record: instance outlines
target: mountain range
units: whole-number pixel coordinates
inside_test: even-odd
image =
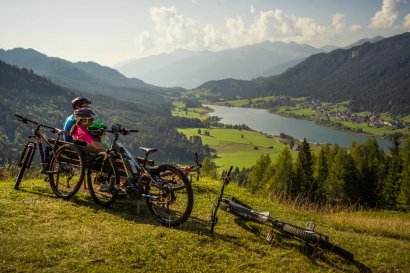
[[[159,101],[141,102],[134,102],[100,94],[93,94],[78,90],[74,90],[63,87],[42,76],[37,75],[31,70],[8,64],[0,60],[0,164],[17,160],[32,128],[18,122],[13,114],[19,114],[46,125],[61,128],[65,118],[72,113],[71,100],[78,96],[85,96],[92,101],[92,106],[99,115],[98,121],[104,121],[109,127],[113,124],[119,123],[128,128],[139,129],[139,133],[130,135],[120,140],[135,154],[139,153],[139,146],[155,147],[160,150],[154,157],[161,162],[169,158],[173,160],[191,160],[194,151],[201,151],[202,147],[194,147],[184,136],[177,132],[175,128],[181,128],[185,125],[195,127],[199,126],[199,120],[179,118],[171,116],[171,102],[167,101],[163,102],[159,105]]]
[[[11,50],[6,50],[0,49],[0,59],[10,64],[23,68],[32,69],[36,74],[44,76],[63,86],[93,93],[108,95],[114,95],[119,98],[130,99],[138,101],[155,98],[158,99],[162,98],[157,94],[182,91],[182,88],[164,88],[148,84],[139,79],[126,77],[114,69],[91,62],[79,62],[73,63],[57,57],[50,57],[35,50],[31,49],[16,48]]]
[[[410,32],[390,37],[374,43],[367,42],[359,46],[354,46],[348,49],[338,49],[328,53],[315,54],[280,75],[256,79],[249,81],[229,79],[208,82],[191,91],[212,94],[215,99],[223,98],[227,99],[242,98],[249,98],[272,95],[305,96],[330,101],[338,101],[351,100],[352,109],[359,111],[363,110],[379,112],[389,111],[395,113],[410,113]]]
[[[156,55],[119,64],[115,68],[128,77],[136,77],[156,85],[163,86],[180,86],[189,89],[193,88],[207,81],[229,78],[244,79],[248,80],[262,76],[269,75],[274,75],[268,73],[281,73],[291,66],[309,56],[324,51],[305,44],[274,42],[266,41],[261,43],[216,52],[206,51],[190,51],[179,49],[167,54]]]

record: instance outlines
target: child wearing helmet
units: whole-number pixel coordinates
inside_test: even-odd
[[[91,101],[83,97],[78,97],[73,100],[72,99],[71,105],[74,111],[77,109],[84,108],[88,108],[91,103]],[[70,131],[75,122],[75,119],[74,114],[73,114],[66,118],[66,119],[63,126],[63,130],[67,132],[71,132]],[[69,142],[73,142],[73,140],[71,136],[69,135],[64,135],[63,137],[64,141]]]
[[[108,138],[103,130],[108,128],[106,126],[103,122],[95,122],[89,126],[88,129],[89,132],[96,142],[101,143],[107,150],[110,146],[110,143]]]
[[[74,111],[75,122],[70,131],[70,135],[72,136],[73,140],[85,142],[88,145],[93,148],[102,151],[106,150],[102,144],[94,140],[94,139],[88,131],[88,127],[94,122],[94,118],[98,116],[92,109],[88,108],[79,108]]]

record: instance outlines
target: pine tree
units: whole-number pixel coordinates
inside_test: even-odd
[[[384,151],[380,149],[375,139],[368,139],[365,144],[360,144],[352,143],[350,150],[358,172],[358,179],[355,191],[356,190],[361,203],[371,207],[375,207],[378,201],[378,189],[384,178],[384,172],[385,156]]]
[[[264,178],[266,177],[266,171],[271,163],[271,160],[269,154],[264,154],[260,156],[260,157],[252,168],[248,179],[248,186],[251,190],[254,193],[264,188],[266,181]]]
[[[317,159],[314,166],[314,178],[316,182],[318,189],[315,196],[315,199],[321,202],[325,200],[325,194],[324,190],[325,182],[327,178],[328,174],[328,161],[329,145],[324,145],[326,146],[322,146],[317,156]]]
[[[331,164],[330,164],[328,176],[325,182],[325,192],[327,201],[334,203],[354,202],[358,199],[354,191],[354,186],[357,181],[357,176],[353,158],[347,153],[346,149],[338,147],[336,153],[333,158],[330,158]],[[330,153],[332,155],[334,154]]]
[[[298,155],[298,160],[296,165],[297,171],[300,175],[298,175],[300,182],[299,180],[300,185],[297,185],[301,188],[299,190],[302,194],[310,199],[314,196],[317,190],[317,186],[313,177],[313,160],[311,152],[309,142],[308,144],[305,137],[302,144],[302,148]]]
[[[219,177],[216,164],[207,157],[202,161],[201,175],[213,178],[214,179],[218,179]]]
[[[275,173],[271,180],[268,183],[268,188],[269,192],[278,196],[283,196],[288,197],[290,193],[292,187],[293,171],[293,160],[289,149],[286,145],[280,152],[276,160],[274,165]]]
[[[384,183],[381,188],[381,196],[384,208],[392,209],[396,208],[398,196],[400,191],[401,185],[401,178],[402,164],[400,154],[400,136],[396,134],[391,137],[391,139],[393,146],[391,149],[391,154],[388,166],[387,176]]]
[[[405,140],[402,147],[400,151],[401,153],[402,162],[403,166],[402,173],[402,179],[399,193],[397,201],[397,207],[400,209],[409,211],[410,209],[410,136],[408,136]]]

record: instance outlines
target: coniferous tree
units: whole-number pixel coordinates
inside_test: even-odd
[[[326,146],[322,146],[317,156],[317,159],[314,166],[314,178],[316,182],[318,189],[315,196],[316,200],[320,202],[325,200],[325,193],[324,189],[326,180],[328,175],[328,161],[329,145],[324,145]]]
[[[313,177],[313,160],[311,152],[309,143],[307,143],[306,137],[304,139],[301,150],[298,155],[298,160],[300,164],[301,172],[301,176],[300,187],[299,191],[305,196],[311,199],[317,189],[317,186]]]
[[[275,169],[275,173],[271,180],[268,183],[268,188],[269,192],[278,196],[280,195],[288,197],[290,193],[290,189],[292,188],[293,170],[293,161],[292,156],[288,147],[286,145],[280,152],[276,160],[274,165]]]
[[[369,139],[363,144],[352,143],[350,150],[352,156],[355,162],[358,176],[356,188],[357,190],[357,194],[360,198],[360,203],[371,207],[375,207],[378,201],[378,191],[381,182],[384,178],[384,169],[385,159],[384,161],[385,154],[379,147],[375,139]]]
[[[396,208],[398,196],[400,191],[401,185],[401,180],[402,164],[400,154],[400,135],[396,134],[391,137],[391,141],[393,145],[391,149],[391,154],[388,166],[387,176],[381,188],[381,196],[384,208],[392,209]]]
[[[325,182],[325,192],[327,201],[333,203],[356,202],[358,198],[357,197],[354,191],[354,186],[356,182],[357,176],[353,158],[347,153],[346,149],[338,147],[337,152],[331,160],[331,164],[329,168],[329,173],[327,178]]]
[[[263,188],[266,181],[264,180],[266,171],[271,162],[270,156],[267,154],[265,154],[260,156],[260,157],[252,168],[250,173],[249,176],[248,182],[248,186],[251,190],[254,193]]]
[[[219,177],[216,164],[207,157],[203,160],[202,164],[201,173],[204,176],[210,177],[214,179],[218,179]]]
[[[397,207],[400,209],[409,211],[410,209],[410,136],[408,136],[405,140],[402,147],[400,151],[401,152],[402,162],[403,166],[401,179],[402,179],[399,193],[397,203]]]

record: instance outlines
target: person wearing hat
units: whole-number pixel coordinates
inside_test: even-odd
[[[78,97],[73,100],[72,100],[71,104],[74,111],[81,108],[88,108],[91,103],[91,101],[83,97]],[[66,119],[63,126],[63,130],[69,133],[71,129],[75,122],[75,119],[74,114],[73,114],[66,118]],[[73,142],[73,140],[71,136],[67,134],[63,136],[63,140],[67,142]]]
[[[90,108],[79,108],[74,111],[75,122],[70,130],[70,134],[74,141],[81,141],[87,143],[87,145],[95,149],[102,151],[106,150],[102,144],[94,140],[94,139],[90,133],[89,134],[88,127],[94,122],[94,118],[98,115]]]

